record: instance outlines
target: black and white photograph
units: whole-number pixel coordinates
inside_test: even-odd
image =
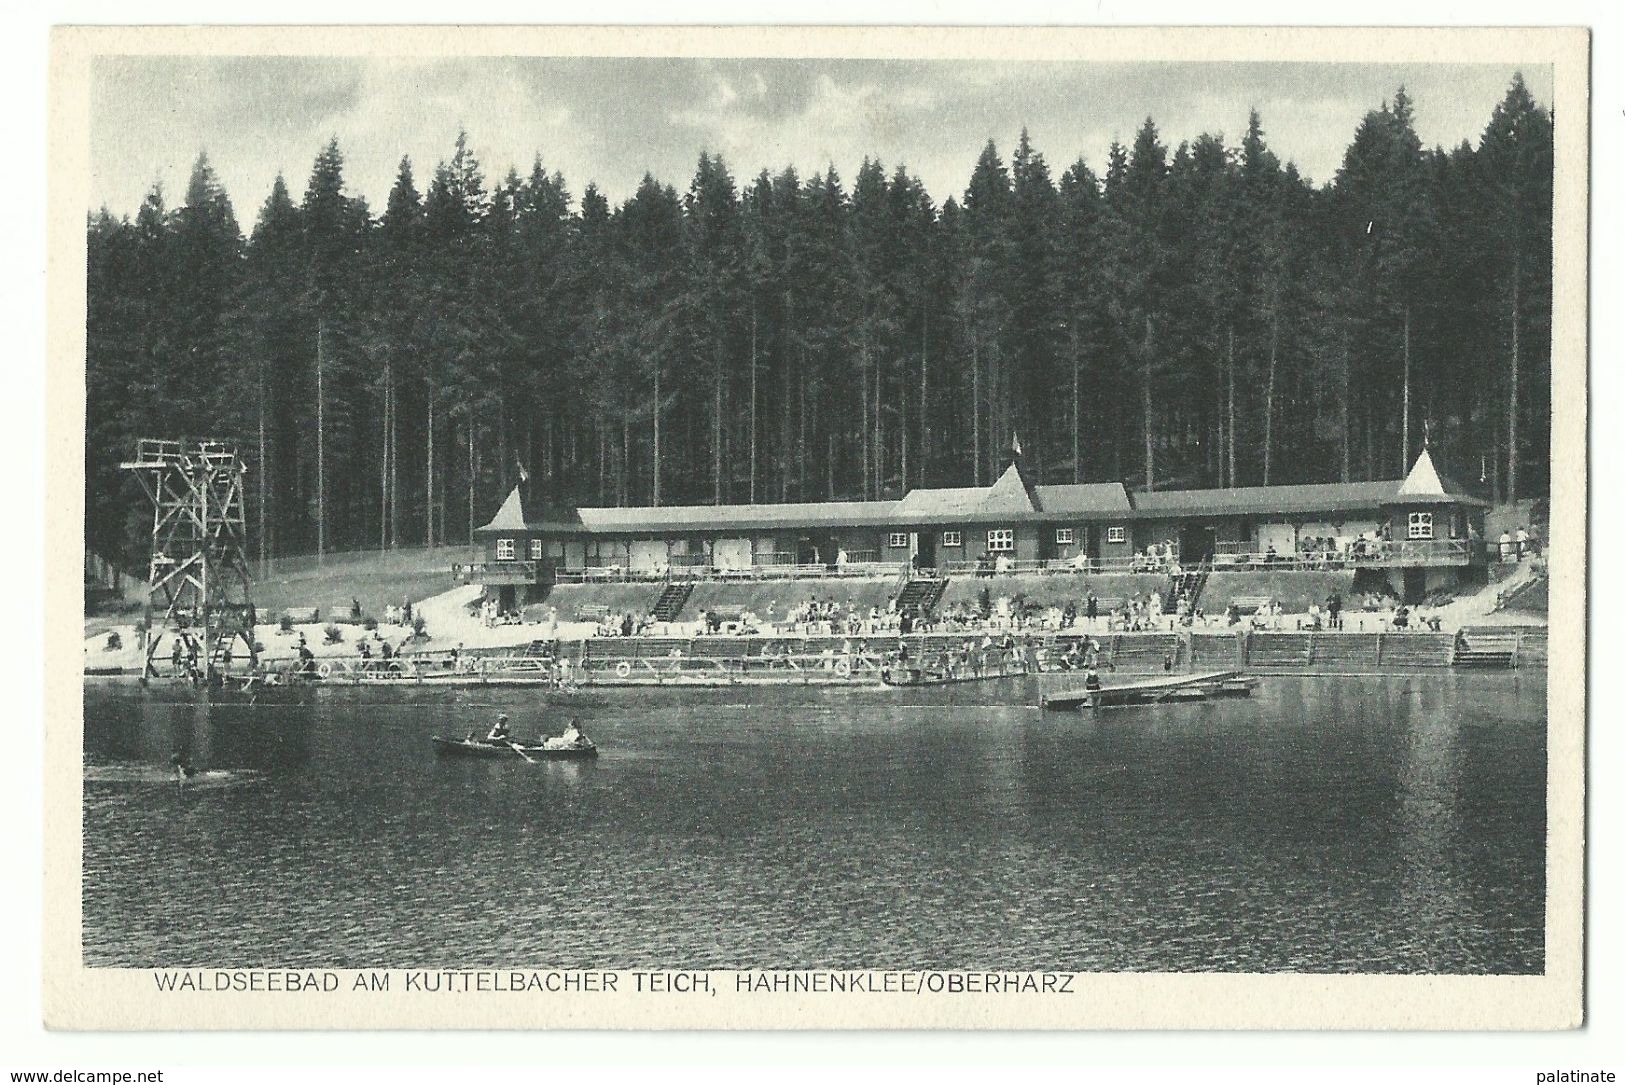
[[[688,32],[661,49],[654,33],[278,32],[81,31],[60,37],[59,106],[83,127],[53,201],[72,205],[52,283],[77,405],[63,417],[59,564],[83,541],[82,661],[49,724],[55,880],[47,959],[64,993],[61,1027],[341,1026],[348,1021],[483,1027],[1396,1027],[1576,1027],[1581,1011],[1587,38],[1583,31],[1054,33]]]

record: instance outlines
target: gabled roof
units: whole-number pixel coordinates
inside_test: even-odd
[[[1123,485],[1118,482],[1106,483],[1086,483],[1051,485],[1040,485],[1035,487],[1041,511],[1061,515],[1120,512],[1126,515],[1131,509],[1129,497]]]
[[[985,497],[978,508],[979,512],[994,514],[1023,514],[1039,511],[1027,481],[1020,468],[1019,460],[1011,463],[993,484],[985,492]]]
[[[476,530],[481,531],[522,531],[526,529],[526,522],[520,488],[515,486],[490,522]]]
[[[532,531],[568,535],[771,530],[858,527],[895,528],[999,521],[1026,522],[1072,516],[1117,517],[1144,519],[1234,515],[1257,516],[1374,511],[1389,505],[1438,501],[1482,505],[1486,503],[1439,473],[1425,447],[1405,480],[1161,491],[1130,495],[1119,482],[1032,486],[1015,459],[991,486],[910,490],[901,500],[647,507],[545,508],[529,521],[518,486],[479,533]]]
[[[875,525],[884,526],[895,521],[897,501],[863,501],[767,504],[636,507],[589,507],[545,510],[542,518],[525,525],[529,530],[568,534],[608,534],[653,531],[763,530]]]
[[[1048,486],[1031,486],[1018,466],[1013,462],[991,486],[912,490],[896,505],[899,522],[914,523],[947,522],[985,518],[1033,519],[1043,514],[1061,515],[1128,511],[1130,507],[1126,489],[1119,483],[1075,484]]]
[[[964,517],[973,514],[988,492],[985,487],[960,487],[910,490],[896,505],[896,511],[899,517],[905,520],[927,519],[940,516]]]
[[[1404,499],[1435,499],[1483,505],[1489,504],[1437,470],[1432,455],[1425,445],[1406,478],[1399,487],[1398,496]]]
[[[1435,468],[1429,450],[1424,447],[1412,466],[1409,473],[1399,488],[1399,494],[1403,496],[1444,496],[1443,485]]]
[[[1039,511],[1018,467],[1013,462],[991,486],[923,489],[913,489],[894,505],[896,514],[903,521],[924,523],[939,519],[974,519],[981,516],[1025,515]]]
[[[1306,513],[1340,511],[1375,510],[1393,501],[1401,484],[1397,479],[1371,482],[1334,483],[1147,492],[1133,494],[1132,501],[1138,518],[1210,515],[1266,515],[1274,513]]]

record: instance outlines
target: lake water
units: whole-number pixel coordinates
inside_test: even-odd
[[[1251,699],[1065,714],[985,703],[943,690],[596,691],[547,706],[533,690],[322,690],[279,704],[178,703],[179,691],[90,685],[85,692],[84,955],[89,966],[917,968],[1224,971],[1540,973],[1544,960],[1546,685],[1539,676],[1504,674],[1265,679]],[[575,714],[603,750],[595,764],[436,759],[427,738],[486,727],[504,709],[522,736]],[[183,791],[166,776],[171,753],[184,748],[205,774]]]

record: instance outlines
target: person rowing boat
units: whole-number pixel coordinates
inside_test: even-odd
[[[508,714],[500,713],[495,723],[484,737],[478,737],[477,731],[470,731],[465,739],[433,738],[438,750],[443,753],[494,754],[498,752],[510,752],[532,763],[538,757],[585,757],[596,756],[596,746],[581,730],[578,719],[572,718],[562,735],[556,737],[518,740],[511,735]]]
[[[492,747],[504,747],[509,749],[527,762],[532,762],[533,758],[527,754],[524,745],[514,740],[511,734],[508,713],[499,713],[497,720],[483,741],[484,745]],[[475,742],[475,732],[470,732],[467,740],[470,744]]]

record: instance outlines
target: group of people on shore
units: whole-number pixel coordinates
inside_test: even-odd
[[[608,637],[628,637],[641,635],[649,631],[654,622],[653,616],[646,614],[637,614],[626,612],[608,612],[598,619],[597,635]]]
[[[1541,554],[1541,545],[1538,530],[1534,525],[1518,526],[1515,531],[1502,531],[1496,545],[1496,555],[1501,563],[1511,564],[1527,560]]]
[[[522,612],[515,610],[503,610],[494,597],[488,596],[480,601],[479,605],[481,624],[487,628],[493,628],[504,625],[521,624],[523,620]]]
[[[810,599],[789,608],[782,622],[774,620],[774,606],[770,604],[767,610],[767,625],[774,631],[814,634],[856,635],[902,631],[906,623],[911,631],[916,631],[913,622],[897,611],[895,601],[885,609],[873,605],[866,611],[855,603]]]
[[[1130,568],[1131,572],[1142,573],[1158,573],[1167,572],[1171,575],[1179,575],[1177,546],[1173,540],[1166,540],[1160,543],[1150,543],[1140,552],[1133,555]]]
[[[1034,647],[1024,637],[1019,641],[1007,630],[1000,637],[987,632],[980,640],[972,637],[957,645],[937,646],[922,653],[910,649],[908,643],[901,643],[882,660],[881,673],[884,681],[975,677],[1032,672],[1041,668]],[[851,642],[846,642],[841,658],[851,661],[855,650]]]

